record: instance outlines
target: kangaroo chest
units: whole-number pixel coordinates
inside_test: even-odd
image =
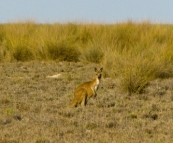
[[[96,79],[96,82],[94,86],[94,90],[97,91],[99,85],[99,81],[100,80]]]

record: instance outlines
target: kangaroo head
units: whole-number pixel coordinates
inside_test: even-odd
[[[96,78],[101,79],[102,75],[103,68],[99,68],[101,69],[99,71],[96,67],[95,69],[96,74]]]

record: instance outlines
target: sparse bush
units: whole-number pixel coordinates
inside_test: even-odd
[[[168,55],[170,56],[168,57],[165,52],[170,50],[169,54],[172,50],[167,46],[158,44],[154,42],[147,45],[140,43],[136,45],[126,48],[125,46],[123,50],[122,50],[118,47],[116,51],[116,47],[111,53],[109,50],[105,50],[104,54],[105,56],[103,62],[102,62],[105,68],[105,71],[107,76],[116,77],[118,82],[117,86],[123,91],[130,93],[128,94],[135,93],[141,93],[146,85],[148,84],[148,82],[154,79],[159,78],[173,77],[172,71],[173,71],[171,64],[173,54]]]
[[[15,60],[20,61],[25,61],[32,60],[33,59],[33,55],[31,50],[30,49],[26,47],[18,46],[19,47],[15,47],[13,52],[13,56]]]
[[[78,48],[72,47],[74,46],[67,44],[69,43],[63,42],[59,42],[61,43],[48,43],[47,46],[48,56],[49,54],[49,59],[63,61],[78,61],[79,53],[77,49]]]
[[[81,59],[84,61],[90,62],[93,63],[100,63],[104,55],[104,54],[101,47],[100,46],[96,44],[90,43],[87,48],[83,50],[82,48],[81,57],[82,55]]]

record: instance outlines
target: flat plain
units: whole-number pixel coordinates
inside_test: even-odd
[[[68,107],[73,98],[73,92],[76,86],[85,81],[92,80],[94,72],[94,67],[100,67],[100,65],[94,64],[83,64],[79,62],[58,62],[54,61],[50,62],[31,61],[29,62],[9,62],[0,63],[0,143],[79,143],[90,143],[138,143],[142,142],[153,143],[169,143],[173,142],[173,78],[161,79],[157,79],[150,82],[141,94],[136,93],[129,95],[120,91],[118,88],[116,79],[103,77],[96,98],[91,98],[85,109],[80,106],[73,108]],[[57,74],[61,75],[57,78],[48,78],[48,76],[52,76]]]

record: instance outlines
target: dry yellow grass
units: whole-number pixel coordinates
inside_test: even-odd
[[[63,24],[37,24],[30,22],[24,23],[0,24],[0,127],[0,142],[5,143],[50,143],[61,142],[59,143],[80,142],[103,143],[110,142],[137,143],[141,142],[154,143],[172,143],[173,125],[172,109],[173,99],[173,63],[173,42],[172,25],[165,25],[145,23],[137,23],[129,22],[112,25],[92,24],[77,24],[73,23]],[[80,108],[67,108],[68,104],[72,101],[74,89],[82,83],[92,78],[92,74],[86,72],[101,65],[104,69],[103,74],[103,79],[97,94],[97,100],[92,100],[92,98],[85,109]],[[61,74],[60,79],[46,78],[47,76]]]
[[[81,61],[84,63],[100,63],[105,68],[105,76],[116,78],[120,86],[119,88],[126,92],[132,93],[136,92],[141,93],[148,82],[154,79],[159,78],[171,77],[173,72],[172,64],[173,62],[173,36],[171,32],[173,28],[173,25],[151,24],[146,22],[140,23],[135,23],[128,21],[130,22],[108,25],[110,24],[79,24],[75,23],[59,24],[37,24],[32,22],[3,24],[0,25],[0,61],[20,61],[41,60],[48,61],[52,60],[63,61]]]
[[[130,96],[119,91],[118,82],[117,84],[113,78],[103,78],[98,91],[97,100],[92,98],[90,100],[85,108],[80,107],[76,108],[69,108],[68,106],[73,98],[73,93],[76,86],[92,78],[92,74],[87,72],[100,65],[92,64],[83,65],[83,63],[55,62],[42,62],[34,61],[30,62],[0,63],[0,130],[0,143],[69,143],[79,142],[86,143],[115,143],[113,142],[134,143],[144,142],[151,143],[173,143],[172,133],[173,135],[173,114],[172,116],[173,108],[173,78],[163,80],[161,79],[155,80],[149,83],[149,84],[142,94],[134,94]],[[61,74],[61,78],[57,79],[47,78],[47,75],[53,75],[59,73]]]

